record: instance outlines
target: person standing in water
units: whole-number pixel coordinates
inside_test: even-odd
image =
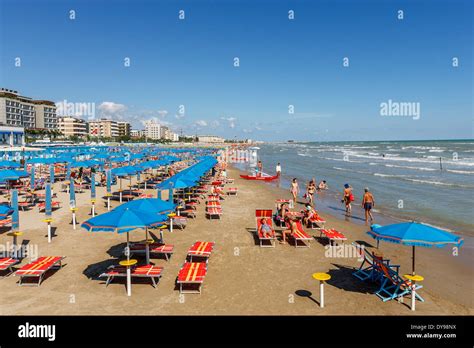
[[[296,177],[295,179],[294,177],[291,183],[291,187],[290,192],[291,192],[294,204],[295,206],[296,204],[297,196],[299,192],[299,188]]]
[[[259,160],[257,164],[258,174],[259,176],[262,175],[263,171],[263,165],[261,160]]]
[[[306,194],[306,198],[307,198],[310,205],[313,206],[314,202],[314,195],[316,188],[315,183],[315,179],[313,178],[314,179],[310,180],[307,186]]]
[[[354,199],[353,198],[352,188],[349,184],[345,184],[344,186],[343,197],[343,201],[345,205],[346,216],[347,215],[351,215],[351,203]]]
[[[369,216],[371,222],[374,220],[371,211],[372,209],[375,205],[375,201],[373,196],[368,187],[366,187],[364,191],[364,195],[362,201],[362,206],[365,211],[365,220],[367,224],[368,222]]]
[[[281,175],[281,166],[279,162],[278,162],[276,166],[276,173],[277,177],[280,177]]]

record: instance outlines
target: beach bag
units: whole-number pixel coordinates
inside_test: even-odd
[[[349,197],[350,202],[353,202],[355,199],[353,194],[351,193]]]

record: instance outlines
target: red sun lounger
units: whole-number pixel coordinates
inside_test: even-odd
[[[177,279],[177,284],[179,284],[179,290],[181,294],[186,293],[196,293],[201,294],[201,290],[203,282],[207,272],[207,268],[205,263],[186,262],[179,271]],[[197,290],[184,290],[183,287],[187,285],[197,285]]]
[[[20,276],[20,280],[18,284],[21,286],[24,285],[33,285],[40,286],[46,272],[54,268],[59,269],[61,268],[61,262],[66,257],[52,256],[47,256],[45,257],[40,257],[36,260],[30,263],[25,265],[15,272],[15,276]],[[27,278],[38,278],[38,281],[35,283],[26,283],[22,282]]]
[[[208,210],[207,208],[206,214],[210,220],[211,219],[214,217],[218,218],[219,220],[222,213],[222,209],[218,208],[209,208]]]
[[[237,195],[238,189],[234,187],[230,187],[232,188],[227,188],[227,195]]]
[[[150,279],[154,288],[156,288],[158,282],[162,275],[163,267],[156,266],[152,265],[145,265],[141,266],[131,267],[131,277],[134,278]],[[117,266],[113,265],[108,268],[106,272],[102,273],[99,277],[107,277],[106,286],[110,284],[114,278],[119,277],[126,277],[127,267],[121,266]]]
[[[0,272],[4,272],[7,271],[7,273],[0,277],[1,278],[2,278],[6,277],[14,272],[13,270],[13,266],[18,263],[19,263],[19,260],[17,259],[6,257],[4,258],[0,258]]]
[[[326,222],[324,219],[319,216],[312,216],[308,221],[308,227],[310,227],[312,229],[324,229],[324,225]]]
[[[162,243],[161,243],[155,242],[157,243],[153,243],[149,244],[149,249],[150,255],[155,254],[164,255],[167,261],[168,261],[174,251],[174,245],[169,245]],[[146,244],[141,242],[137,243],[131,243],[130,246],[130,253],[133,254],[145,254],[146,252]]]
[[[197,241],[192,245],[188,251],[187,256],[191,257],[190,258],[190,261],[193,262],[193,257],[205,258],[207,264],[208,259],[210,256],[213,250],[213,248],[215,244],[214,242],[207,242]]]
[[[334,229],[321,229],[321,235],[323,234],[329,239],[331,246],[334,242],[335,243],[338,241],[343,241],[347,240],[347,239],[344,234],[341,233]]]
[[[294,239],[296,248],[301,247],[310,247],[310,243],[309,243],[313,238],[304,231],[301,221],[296,221],[296,225],[297,229],[296,232],[291,234],[291,237]],[[290,229],[290,227],[287,223],[287,228]]]
[[[11,217],[7,217],[9,218],[5,218],[1,220],[0,221],[0,227],[8,225],[12,224],[10,223],[12,222]]]
[[[40,203],[38,205],[39,212],[45,211],[46,207],[46,203],[44,202]],[[60,202],[58,201],[54,201],[50,203],[52,204],[51,205],[52,209],[59,208],[60,208]]]
[[[221,208],[221,206],[220,202],[216,201],[208,201],[206,204],[206,208]]]
[[[256,211],[255,215],[256,223],[256,232],[260,243],[260,247],[275,247],[276,238],[274,229],[273,225],[272,214],[272,210],[264,210],[260,209]],[[272,232],[270,233],[263,232],[259,229],[262,223],[261,219],[265,219],[266,223],[271,227]],[[269,243],[264,244],[264,242],[270,242]]]

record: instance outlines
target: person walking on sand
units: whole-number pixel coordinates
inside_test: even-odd
[[[354,197],[352,191],[352,187],[348,184],[346,183],[344,186],[343,197],[343,201],[345,205],[346,216],[347,215],[351,215],[351,203],[354,199]]]
[[[373,196],[368,187],[367,186],[364,190],[364,195],[362,201],[362,206],[365,211],[365,220],[367,224],[368,222],[369,216],[371,222],[374,220],[371,211],[372,209],[375,205],[375,201]]]
[[[257,168],[258,172],[257,171],[257,176],[261,176],[263,172],[263,165],[260,159],[257,164]]]
[[[299,192],[299,188],[296,177],[295,179],[294,177],[291,183],[291,187],[290,191],[292,195],[294,206],[296,203],[297,197]]]
[[[277,177],[280,177],[281,175],[281,164],[278,162],[276,166],[276,173]]]

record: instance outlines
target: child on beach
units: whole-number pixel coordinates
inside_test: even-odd
[[[371,192],[369,192],[369,188],[366,187],[364,190],[364,195],[362,201],[362,206],[365,211],[365,220],[367,224],[368,222],[369,216],[372,223],[373,217],[371,211],[375,204],[374,198]]]
[[[318,186],[318,190],[327,190],[328,188],[326,181],[327,180],[324,180],[320,182]]]

